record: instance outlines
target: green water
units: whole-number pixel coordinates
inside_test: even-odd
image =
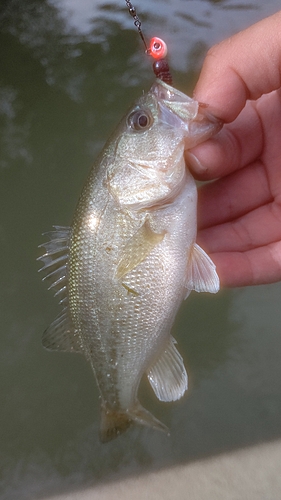
[[[76,3],[69,1],[10,0],[0,2],[0,250],[1,259],[0,290],[1,331],[0,343],[0,499],[35,499],[162,467],[190,461],[281,437],[281,284],[221,292],[216,296],[193,294],[182,307],[173,330],[189,371],[190,387],[188,395],[177,403],[165,404],[157,401],[147,383],[143,383],[140,392],[141,401],[172,430],[170,438],[148,429],[134,428],[112,443],[101,445],[97,437],[99,422],[98,394],[90,367],[81,356],[46,352],[41,345],[41,334],[59,311],[56,301],[41,282],[37,269],[38,244],[44,241],[41,233],[49,230],[53,224],[68,225],[84,181],[96,155],[113,128],[132,101],[151,85],[153,75],[129,16],[121,0],[108,3],[82,0]],[[134,1],[148,38],[152,35],[163,35],[170,49],[170,63],[176,86],[186,92],[191,92],[208,46],[277,10],[276,2],[202,1]]]

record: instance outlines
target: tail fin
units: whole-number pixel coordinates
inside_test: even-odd
[[[110,409],[105,406],[102,406],[101,424],[100,433],[100,439],[102,443],[108,442],[114,439],[124,432],[134,423],[140,424],[146,426],[159,430],[169,435],[169,431],[167,427],[141,406],[139,402],[136,402],[132,408],[124,412]]]
[[[100,439],[102,443],[108,442],[114,439],[127,430],[132,424],[132,420],[128,414],[126,413],[119,412],[115,410],[109,409],[105,406],[102,406],[101,424],[100,431]]]

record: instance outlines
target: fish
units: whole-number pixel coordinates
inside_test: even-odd
[[[47,235],[49,240],[41,246],[45,252],[39,258],[43,266],[40,270],[62,306],[60,314],[42,335],[43,346],[49,350],[82,353],[91,364],[100,394],[101,406],[100,440],[108,443],[135,423],[168,433],[167,427],[142,406],[138,399],[138,389],[142,377],[146,376],[157,398],[164,402],[176,401],[184,395],[188,386],[188,378],[184,363],[171,332],[176,314],[183,300],[187,298],[191,291],[216,293],[220,289],[219,279],[214,263],[196,242],[197,224],[197,186],[184,160],[186,151],[215,134],[221,127],[220,122],[208,115],[206,107],[163,81],[156,79],[149,91],[143,94],[125,115],[97,158],[81,193],[71,227],[55,226]]]

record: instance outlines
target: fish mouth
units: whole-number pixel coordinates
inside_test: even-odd
[[[156,80],[150,91],[155,97],[158,103],[159,114],[158,119],[166,126],[181,130],[185,141],[185,148],[188,149],[209,138],[218,132],[222,127],[222,122],[208,113],[208,105],[202,104],[160,80]]]
[[[162,81],[157,79],[151,88],[150,92],[155,96],[158,102],[160,109],[163,114],[161,117],[167,124],[175,126],[174,120],[171,124],[172,115],[174,115],[174,119],[180,120],[184,122],[188,120],[193,120],[197,118],[199,107],[199,103],[185,94]]]

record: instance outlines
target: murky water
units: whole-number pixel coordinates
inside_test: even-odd
[[[10,0],[0,5],[0,185],[0,251],[1,259],[0,292],[1,327],[0,344],[0,497],[6,500],[32,499],[158,468],[281,437],[281,308],[281,284],[223,292],[215,296],[193,294],[181,308],[174,329],[189,371],[190,389],[187,397],[177,403],[170,404],[158,403],[146,383],[142,385],[140,393],[146,407],[171,428],[171,438],[148,429],[134,428],[109,445],[101,445],[97,438],[99,422],[98,394],[90,367],[82,357],[69,354],[45,352],[41,345],[41,334],[58,312],[56,301],[41,282],[37,272],[37,245],[43,241],[41,233],[50,229],[53,224],[69,225],[84,180],[95,156],[128,106],[153,80],[150,62],[144,57],[139,39],[122,1],[106,2],[85,0],[22,1]],[[276,1],[186,0],[135,1],[146,35],[163,35],[170,49],[170,63],[176,86],[186,92],[191,92],[208,46],[277,10]]]

